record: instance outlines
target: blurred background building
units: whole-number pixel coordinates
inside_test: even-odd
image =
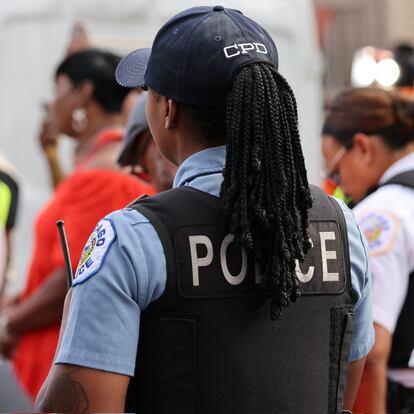
[[[63,55],[75,21],[82,21],[89,31],[93,45],[106,47],[123,54],[139,47],[148,47],[160,25],[175,13],[185,8],[212,2],[196,0],[15,0],[0,3],[0,152],[4,153],[16,167],[21,187],[21,204],[14,252],[18,281],[25,275],[32,239],[33,218],[50,195],[51,189],[46,163],[41,153],[37,138],[43,113],[43,104],[52,94],[54,68]],[[239,9],[262,24],[275,39],[280,55],[280,70],[290,82],[298,99],[302,139],[311,181],[318,184],[320,178],[321,162],[319,147],[319,134],[324,101],[341,88],[350,84],[351,67],[356,50],[366,46],[389,48],[400,42],[411,44],[414,40],[414,0],[227,0],[222,5]],[[70,150],[72,143],[66,138],[60,142],[60,157],[67,171],[71,168]]]
[[[355,52],[362,47],[371,46],[388,49],[402,43],[411,45],[414,41],[414,1],[408,0],[314,0],[318,25],[320,43],[324,56],[324,80],[325,94],[329,97],[343,87],[349,85],[352,63]]]

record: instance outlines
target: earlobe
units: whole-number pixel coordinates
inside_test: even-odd
[[[80,86],[80,94],[82,101],[82,105],[83,105],[93,96],[94,90],[94,84],[90,81],[84,81]]]
[[[168,106],[167,113],[165,119],[165,129],[171,129],[175,127],[176,127],[177,106],[175,101],[171,100],[173,99],[168,99]]]
[[[165,119],[165,129],[170,129],[176,126],[175,124],[171,123],[170,119],[171,118],[167,116]]]

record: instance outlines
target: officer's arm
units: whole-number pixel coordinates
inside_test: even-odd
[[[71,412],[75,413],[90,412],[124,412],[126,394],[129,382],[128,376],[67,364],[53,364],[47,378],[38,394],[37,401],[37,405],[42,412]],[[71,295],[70,290],[65,301],[64,311],[60,333],[58,348],[62,339],[66,324]]]
[[[66,364],[57,364],[53,368],[45,394],[39,408],[43,412],[68,412],[75,413],[98,412],[123,412],[125,408],[125,401],[129,380],[128,376],[87,368]]]
[[[58,343],[56,350],[54,359],[56,358],[57,350],[58,350],[66,327],[68,311],[71,299],[72,293],[72,288],[67,293],[64,303],[62,319]],[[53,370],[53,364],[49,371],[48,375],[46,379],[42,385],[37,396],[36,402],[37,406],[41,405],[48,387]]]
[[[362,380],[355,407],[366,412],[386,412],[386,377],[387,363],[391,348],[392,340],[392,336],[385,328],[378,324],[374,323],[376,337],[374,346],[368,355]]]
[[[349,410],[351,411],[357,394],[361,379],[366,359],[366,357],[361,358],[361,359],[354,361],[349,364],[348,373],[348,380],[346,390],[345,389],[343,408],[345,410]]]

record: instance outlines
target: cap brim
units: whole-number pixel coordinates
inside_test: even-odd
[[[116,71],[115,76],[118,83],[122,86],[132,88],[141,87],[145,86],[145,82],[144,77],[148,61],[150,57],[152,48],[143,48],[132,52],[123,58],[118,65]]]
[[[137,146],[144,131],[145,131],[149,128],[144,128],[141,126],[136,126],[133,128],[131,128],[125,132],[124,139],[124,145],[122,149],[118,159],[118,163],[122,166],[126,166],[135,164],[137,160]]]
[[[118,164],[124,167],[127,166],[134,165],[136,162],[136,155],[134,152],[135,143],[136,142],[132,141],[125,145],[120,154],[118,158]]]

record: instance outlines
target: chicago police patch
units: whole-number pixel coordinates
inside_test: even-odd
[[[107,219],[103,219],[98,224],[89,238],[83,250],[74,278],[72,286],[74,286],[83,282],[95,274],[100,270],[111,245],[116,237],[116,232],[111,222]]]
[[[367,240],[370,253],[375,255],[384,253],[390,250],[394,245],[400,225],[399,220],[391,213],[385,210],[373,210],[371,211],[367,211],[359,215],[358,219],[359,225]]]

